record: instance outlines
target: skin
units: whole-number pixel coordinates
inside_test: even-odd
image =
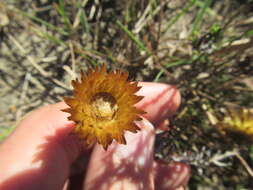
[[[187,184],[190,174],[190,168],[182,163],[172,163],[168,164],[155,162],[153,158],[155,131],[155,126],[159,126],[161,122],[176,111],[180,103],[180,95],[178,91],[175,87],[163,84],[155,83],[140,83],[142,87],[138,94],[146,97],[135,106],[147,112],[144,119],[137,124],[142,129],[137,134],[126,132],[127,145],[121,145],[114,142],[109,147],[107,151],[104,151],[101,145],[86,146],[73,134],[71,134],[75,124],[67,119],[68,114],[59,110],[66,108],[66,104],[62,102],[55,104],[42,107],[26,115],[23,120],[19,123],[14,131],[0,146],[0,190],[13,190],[17,189],[22,190],[60,190],[66,188],[66,182],[73,170],[73,164],[80,155],[87,160],[87,164],[82,160],[82,164],[86,170],[86,174],[83,180],[83,186],[87,190],[114,190],[118,189],[125,190],[129,189],[134,190],[148,189],[165,190],[182,189]]]

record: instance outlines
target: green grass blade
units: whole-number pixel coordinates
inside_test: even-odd
[[[165,64],[164,66],[166,69],[176,66],[187,64],[191,64],[195,59],[193,60],[188,61],[190,60],[180,60]],[[160,78],[164,72],[162,69],[161,71],[158,72],[160,73],[158,73],[153,81],[156,82],[157,82],[161,79]]]
[[[14,124],[14,126],[3,129],[0,135],[0,142],[4,140],[7,136],[9,136],[11,132],[15,129],[16,126]]]
[[[253,35],[253,29],[249,29],[251,30],[246,31],[243,36],[250,37],[252,37]]]
[[[217,13],[212,9],[208,7],[207,7],[206,11],[208,15],[209,14],[211,16],[215,16],[213,17],[217,16]],[[195,4],[197,6],[201,8],[203,8],[205,6],[205,2],[201,1],[202,0],[197,0]]]
[[[191,0],[177,15],[170,19],[170,21],[168,23],[164,32],[168,31],[182,16],[188,12],[191,7],[195,4],[196,0]]]
[[[165,64],[165,66],[167,69],[172,67],[181,65],[191,63],[189,61],[185,60],[179,60],[177,61]]]
[[[83,25],[84,29],[85,29],[86,33],[90,33],[90,27],[88,23],[86,14],[85,14],[84,10],[81,10],[80,20],[82,25]]]
[[[72,26],[70,21],[67,15],[66,14],[65,9],[65,5],[64,0],[59,0],[59,6],[56,6],[56,8],[57,12],[61,15],[59,16],[62,16],[64,23],[65,24],[67,29],[70,30]]]
[[[38,22],[52,30],[54,30],[60,33],[61,34],[66,36],[69,35],[68,32],[65,31],[61,29],[60,28],[53,25],[52,24],[45,21],[35,16],[34,16],[22,11],[19,12],[22,14],[22,15],[31,19]]]
[[[65,42],[57,38],[56,37],[45,32],[42,32],[43,36],[45,37],[50,41],[56,44],[61,45],[66,45]]]
[[[64,45],[65,47],[66,43],[65,42],[54,36],[46,32],[44,32],[40,30],[40,31],[34,29],[30,29],[33,31],[38,35],[44,38],[45,38],[50,41],[54,43],[60,45]]]
[[[82,27],[85,29],[83,30],[87,33],[90,33],[90,28],[86,14],[83,8],[82,7],[80,2],[78,2],[77,5],[80,12],[80,21],[82,25]]]
[[[129,36],[131,40],[135,42],[139,49],[146,52],[147,53],[149,54],[147,55],[151,55],[151,54],[145,46],[138,38],[138,37],[133,34],[130,30],[119,21],[116,22],[116,23],[119,27],[121,29]]]
[[[211,5],[212,1],[213,0],[205,0],[204,4],[200,10],[198,12],[193,24],[192,31],[191,30],[191,35],[196,36],[200,35],[199,34],[199,32],[202,20],[203,20],[203,17],[206,12],[207,8]]]
[[[158,73],[153,81],[154,82],[159,82],[160,78],[164,72],[165,71],[160,70],[162,71],[158,71],[160,72]]]

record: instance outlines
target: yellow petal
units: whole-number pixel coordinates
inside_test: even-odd
[[[74,96],[65,98],[63,99],[70,108],[62,110],[71,114],[69,119],[74,121],[77,124],[74,132],[78,134],[80,138],[84,140],[87,144],[91,144],[96,141],[106,149],[112,142],[114,140],[121,144],[127,144],[123,132],[128,131],[135,133],[139,130],[134,121],[141,120],[139,115],[145,113],[135,107],[135,104],[142,100],[144,97],[135,95],[135,93],[142,87],[139,87],[137,82],[132,82],[127,80],[129,73],[118,70],[107,73],[105,64],[101,67],[97,67],[94,69],[89,69],[87,73],[81,72],[81,77],[80,81],[76,80],[72,81],[72,85],[74,89]]]

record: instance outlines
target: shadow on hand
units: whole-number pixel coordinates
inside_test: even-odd
[[[89,180],[86,184],[88,190],[105,190],[109,189],[113,187],[116,189],[128,189],[124,186],[131,183],[130,190],[132,185],[138,189],[153,189],[153,185],[151,179],[152,172],[153,152],[153,145],[149,146],[153,141],[153,137],[154,137],[152,133],[147,133],[147,136],[139,135],[140,137],[133,139],[138,141],[137,143],[129,141],[127,145],[120,145],[115,143],[104,153],[105,157],[101,158],[101,162],[102,167],[97,170],[97,173],[93,179]],[[128,149],[127,157],[125,154],[126,149]],[[133,135],[138,135],[137,133]]]
[[[50,182],[45,181],[47,180],[42,180],[43,178],[42,169],[40,168],[36,168],[38,169],[28,169],[20,172],[10,177],[6,180],[0,184],[0,189],[3,190],[27,190],[34,189],[38,190],[47,189],[49,185],[51,186]],[[55,189],[59,189],[59,185],[57,188],[53,183],[51,187],[55,187]]]
[[[70,173],[71,166],[73,162],[79,154],[81,152],[80,148],[82,147],[79,140],[75,135],[70,133],[71,128],[67,126],[57,130],[50,136],[44,137],[44,143],[38,145],[36,150],[34,150],[34,157],[31,162],[25,163],[21,167],[17,167],[18,172],[17,172],[8,178],[0,184],[0,189],[3,190],[7,189],[10,190],[37,189],[35,190],[44,189],[42,190],[49,189],[59,190],[63,188],[65,182],[69,176],[71,172]],[[88,150],[83,154],[86,154],[86,163],[86,167],[89,158],[88,154]],[[24,154],[26,154],[25,151],[29,152],[32,150],[23,150]],[[77,173],[75,170],[73,173]],[[22,158],[22,155],[19,156]],[[20,158],[16,158],[17,160]]]

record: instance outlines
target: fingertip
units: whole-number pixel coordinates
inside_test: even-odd
[[[136,105],[138,108],[142,109],[147,112],[144,116],[145,117],[150,121],[155,124],[159,123],[160,122],[166,118],[173,115],[175,113],[179,106],[181,101],[181,97],[179,92],[177,88],[175,86],[159,83],[140,82],[139,85],[143,87],[136,94],[144,96],[144,99]]]
[[[158,162],[154,162],[155,180],[155,189],[160,190],[174,190],[183,186],[184,187],[187,185],[189,180],[191,171],[189,166],[183,163],[179,162],[172,162],[168,164],[169,163]]]

